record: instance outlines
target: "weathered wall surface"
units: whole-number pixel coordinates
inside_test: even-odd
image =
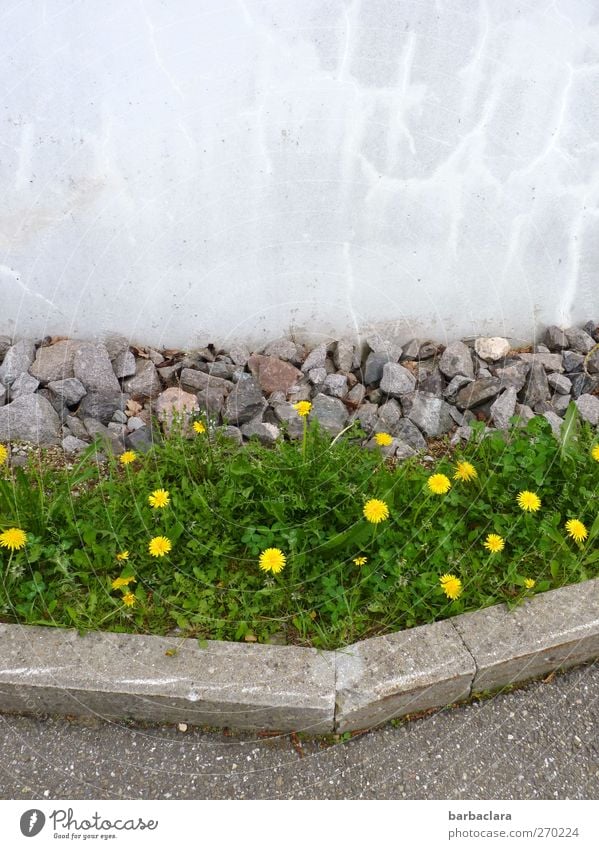
[[[145,0],[26,0],[3,5],[0,48],[4,89],[0,120],[2,199],[0,206],[0,333],[89,336],[111,329],[143,342],[190,345],[203,341],[266,340],[289,331],[342,335],[373,322],[392,321],[403,337],[424,334],[443,340],[487,331],[526,339],[548,322],[568,324],[599,316],[599,7],[594,0],[556,0],[552,3],[478,0]]]

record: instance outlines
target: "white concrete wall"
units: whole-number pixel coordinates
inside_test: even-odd
[[[392,321],[402,336],[430,335],[441,340],[491,331],[525,339],[546,324],[599,319],[599,3],[595,0],[99,0],[4,0],[0,5],[0,48],[3,88],[0,116],[0,332],[41,335],[59,333],[85,337],[113,329],[141,342],[189,345],[204,341],[267,340],[289,331],[340,335],[373,322]]]

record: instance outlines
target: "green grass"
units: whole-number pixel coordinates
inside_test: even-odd
[[[571,404],[561,441],[554,438],[546,420],[536,417],[526,428],[485,437],[477,426],[474,440],[454,453],[447,445],[433,463],[416,459],[394,466],[377,451],[363,450],[353,428],[334,442],[313,423],[303,444],[285,440],[272,449],[254,443],[241,447],[217,434],[174,435],[126,467],[116,457],[99,467],[91,449],[70,469],[31,457],[27,468],[0,471],[0,531],[16,526],[27,533],[27,545],[18,552],[0,548],[0,617],[4,621],[78,628],[162,634],[174,631],[202,639],[267,640],[275,634],[295,643],[332,649],[367,636],[407,628],[504,601],[515,604],[531,594],[594,577],[599,573],[598,516],[599,464],[590,454],[596,438]],[[260,571],[259,556],[267,548],[278,548],[286,555],[286,567],[277,575]],[[389,505],[390,518],[374,526],[363,518],[363,504],[374,497]],[[539,512],[524,513],[515,500],[521,490],[535,491],[542,501]],[[433,473],[447,474],[453,484],[447,495],[430,494],[426,480]],[[461,580],[462,594],[453,601],[444,594],[438,578],[448,572]],[[453,478],[457,459],[472,462],[479,476],[468,484]],[[167,536],[173,547],[167,557],[151,557],[147,544],[155,536]],[[582,520],[589,533],[584,543],[576,543],[564,529],[569,518]],[[171,502],[165,509],[151,509],[147,496],[159,487],[168,490]],[[491,555],[482,545],[489,532],[505,538],[505,550]],[[113,590],[111,581],[120,576],[135,576],[129,587]],[[121,599],[129,588],[135,596],[134,605],[127,608]],[[116,554],[128,549],[130,559],[118,563]],[[366,564],[358,567],[352,559],[366,556]],[[533,590],[525,586],[526,578],[536,581]]]

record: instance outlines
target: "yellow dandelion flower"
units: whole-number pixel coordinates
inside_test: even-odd
[[[592,447],[591,454],[592,458],[598,462],[599,462],[599,443]]]
[[[369,499],[364,505],[363,510],[363,514],[366,519],[373,524],[377,524],[389,518],[389,509],[387,505],[384,501],[377,499]]]
[[[26,545],[27,539],[26,533],[22,530],[17,528],[10,528],[0,534],[0,547],[7,548],[12,551],[21,549]]]
[[[136,460],[137,454],[133,451],[126,451],[120,455],[120,461],[122,465],[128,465],[132,463]]]
[[[125,606],[132,607],[136,602],[136,597],[132,592],[128,592],[123,595],[122,600]]]
[[[474,466],[469,461],[458,461],[455,468],[454,479],[467,482],[477,478],[477,472]]]
[[[312,407],[311,402],[307,401],[300,401],[292,405],[300,417],[305,417],[309,415],[311,411]]]
[[[527,589],[531,589],[535,587],[536,581],[535,580],[530,578],[527,578],[524,580],[524,584]]]
[[[117,554],[116,557],[117,561],[125,561],[129,559],[129,550],[125,550]]]
[[[129,576],[127,577],[121,577],[117,578],[112,581],[111,585],[113,589],[119,589],[123,587],[127,587],[131,583],[136,581],[136,578],[133,576]]]
[[[443,574],[439,580],[442,588],[447,597],[453,600],[457,599],[462,593],[463,589],[461,580],[452,574]]]
[[[171,551],[172,547],[171,541],[167,538],[163,536],[159,536],[151,539],[148,545],[149,554],[155,557],[160,557],[164,556]]]
[[[375,434],[374,438],[377,445],[383,447],[389,446],[393,441],[393,437],[389,434],[385,432],[380,432]]]
[[[159,489],[152,492],[152,494],[148,496],[148,501],[152,508],[156,509],[165,507],[169,504],[170,498],[169,492],[163,489]]]
[[[262,552],[259,559],[259,565],[260,569],[266,572],[270,571],[277,575],[284,567],[286,562],[286,558],[282,551],[276,548],[269,548]]]
[[[585,525],[579,519],[569,519],[565,525],[568,535],[575,540],[575,542],[579,543],[585,540],[588,535],[588,531]]]
[[[541,505],[541,501],[537,494],[530,491],[521,491],[517,497],[517,502],[521,509],[528,512],[534,512],[538,511]]]
[[[444,494],[448,492],[451,487],[451,483],[448,477],[443,474],[434,474],[427,479],[428,490],[434,494]]]
[[[0,465],[4,464],[7,461],[8,457],[8,451],[5,445],[0,443]]]
[[[499,553],[504,549],[505,545],[505,541],[500,535],[496,534],[488,534],[485,541],[483,545],[489,552],[494,553]]]
[[[195,421],[193,424],[193,430],[198,434],[202,434],[206,432],[206,429],[204,424],[200,421]]]
[[[353,559],[353,563],[358,566],[366,565],[368,558],[364,556],[359,556],[354,558]]]

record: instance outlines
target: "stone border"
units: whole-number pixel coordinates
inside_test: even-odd
[[[190,639],[95,632],[80,637],[76,631],[33,626],[0,625],[0,711],[29,714],[56,714],[171,723],[175,722],[249,730],[300,731],[313,734],[350,731],[376,726],[391,719],[462,701],[476,691],[496,689],[599,657],[599,578],[534,596],[512,611],[502,604],[440,622],[366,640],[333,652],[307,648],[207,641],[203,646]]]

